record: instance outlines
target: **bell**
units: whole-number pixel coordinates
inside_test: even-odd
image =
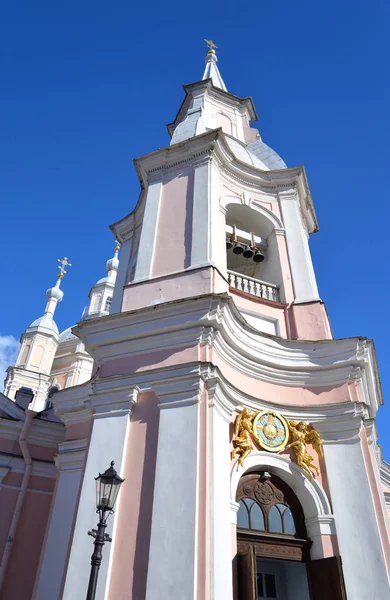
[[[239,242],[238,242],[234,244],[233,251],[234,254],[238,255],[242,254],[244,250],[244,246]]]
[[[259,250],[257,248],[253,256],[253,259],[255,263],[261,263],[264,259],[265,258],[264,254]]]
[[[226,241],[226,249],[229,250],[233,247],[233,243],[231,239],[229,238],[227,238]]]
[[[243,257],[248,259],[253,257],[254,256],[254,252],[253,251],[250,247],[251,246],[246,245],[244,250],[243,253]]]

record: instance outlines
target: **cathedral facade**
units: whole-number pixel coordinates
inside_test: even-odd
[[[170,145],[134,160],[142,191],[134,211],[110,227],[118,243],[106,267],[107,275],[91,288],[89,306],[79,323],[60,334],[53,316],[63,296],[61,284],[70,262],[61,259],[57,283],[47,291],[46,311],[23,332],[18,360],[8,369],[0,412],[0,598],[7,600],[78,600],[86,597],[93,544],[88,532],[96,525],[95,477],[112,461],[124,481],[113,514],[107,522],[112,541],[105,543],[96,592],[98,600],[358,600],[390,598],[389,569],[390,466],[383,461],[376,433],[376,414],[382,400],[374,345],[365,338],[334,339],[324,302],[319,297],[308,239],[319,228],[304,167],[289,167],[250,124],[258,119],[252,98],[239,98],[228,91],[218,68],[214,46],[210,43],[202,80],[184,87],[185,97],[173,123],[169,124]]]

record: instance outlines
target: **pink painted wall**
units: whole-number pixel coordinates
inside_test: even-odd
[[[198,346],[184,348],[160,350],[155,352],[140,354],[133,356],[106,361],[101,367],[99,373],[100,378],[145,371],[150,369],[170,366],[198,360]]]
[[[193,179],[193,170],[191,172],[177,176],[163,185],[161,196],[152,270],[152,276],[157,277],[169,273],[180,271],[189,266],[190,262],[192,221]]]
[[[158,436],[159,418],[158,400],[153,393],[149,392],[140,395],[132,412],[128,442],[126,452],[124,470],[124,476],[127,482],[122,486],[118,517],[120,523],[116,530],[114,543],[112,568],[108,596],[108,600],[141,600],[145,598],[149,552],[156,461]]]
[[[277,321],[280,336],[287,339],[287,333],[285,319],[285,312],[284,308],[278,306],[274,306],[254,297],[250,297],[249,294],[245,296],[239,293],[232,288],[230,288],[229,292],[233,297],[236,305],[238,309],[241,309],[256,313],[260,316],[267,317]]]
[[[37,493],[27,491],[13,545],[12,551],[7,570],[1,597],[2,600],[31,600],[33,588],[48,517],[52,497],[51,493]]]
[[[259,134],[258,130],[254,128],[251,128],[245,116],[242,116],[242,124],[244,136],[244,140],[246,144],[249,144],[254,141],[258,138]]]
[[[331,328],[325,306],[323,302],[313,302],[309,303],[292,305],[289,310],[291,316],[292,330],[292,338],[310,340],[333,339]]]
[[[16,489],[2,487],[0,490],[0,512],[1,516],[0,521],[0,557],[4,556],[3,555],[10,526],[18,494],[18,490]]]
[[[280,405],[315,406],[326,404],[334,404],[350,400],[349,387],[347,383],[336,386],[297,387],[278,385],[265,381],[257,380],[250,376],[239,372],[232,366],[224,361],[213,351],[212,356],[210,360],[218,367],[229,382],[244,393],[256,397],[260,397],[265,401],[273,402]]]
[[[225,279],[221,276],[217,270],[211,267],[200,269],[183,273],[173,276],[150,280],[139,284],[129,285],[124,289],[122,309],[123,312],[134,310],[161,303],[211,293],[222,293],[228,291],[228,285]]]

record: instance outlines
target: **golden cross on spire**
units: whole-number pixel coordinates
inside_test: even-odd
[[[69,262],[68,261],[67,257],[64,257],[64,259],[57,259],[60,264],[58,267],[60,271],[58,275],[58,279],[62,279],[67,272],[65,269],[66,266],[71,266],[73,265]]]
[[[214,48],[218,48],[218,46],[211,40],[204,39],[204,40],[208,46],[208,52],[210,52],[214,53]]]

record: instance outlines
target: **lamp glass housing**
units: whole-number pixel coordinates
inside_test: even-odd
[[[114,507],[121,485],[124,480],[119,476],[114,468],[114,461],[112,461],[110,466],[104,473],[99,475],[96,479],[96,503],[97,509],[103,512],[108,511],[112,511]]]

